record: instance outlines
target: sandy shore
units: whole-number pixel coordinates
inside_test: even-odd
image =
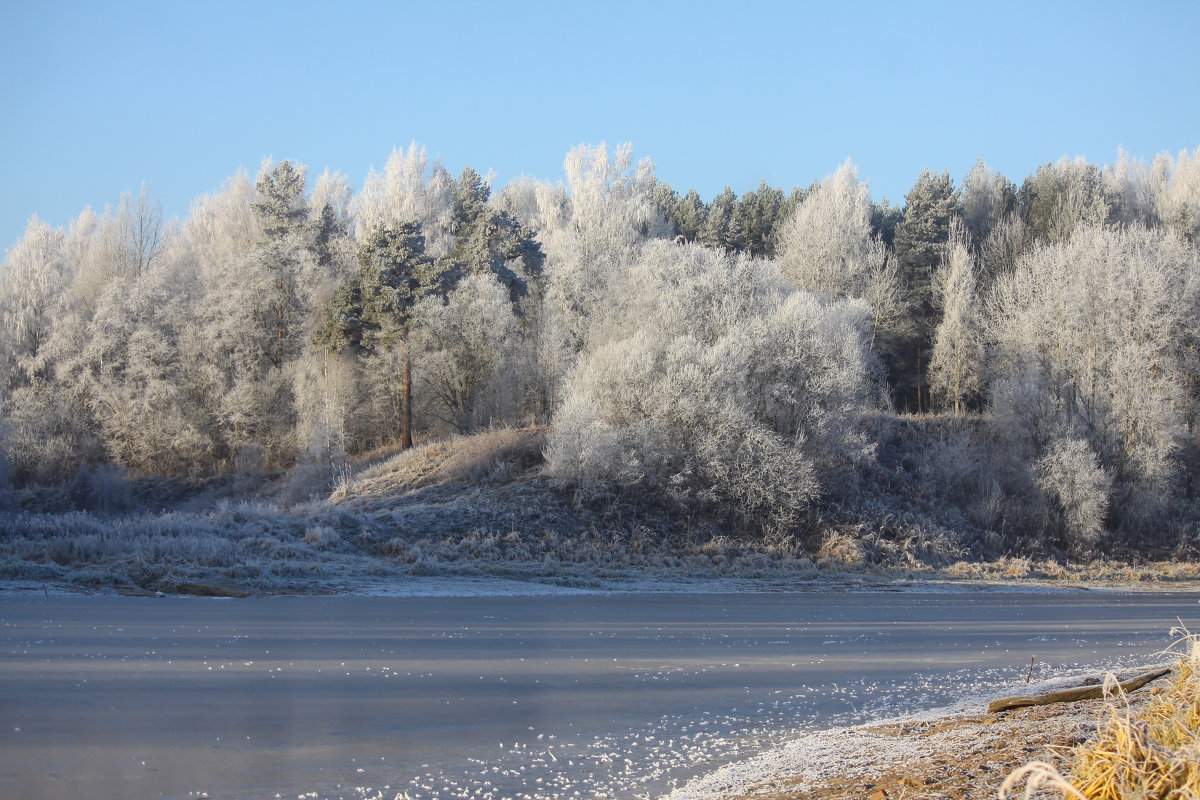
[[[986,714],[983,701],[976,712],[961,709],[939,716],[820,732],[799,738],[752,761],[728,767],[672,794],[672,800],[733,799],[777,800],[872,800],[929,798],[963,800],[995,798],[1002,783],[1015,770],[1032,761],[1043,761],[1065,772],[1073,749],[1093,736],[1109,711],[1111,701],[1091,700]],[[1129,695],[1129,703],[1135,708],[1146,701],[1157,688],[1147,688]],[[1015,796],[1021,797],[1024,787],[1019,786]]]

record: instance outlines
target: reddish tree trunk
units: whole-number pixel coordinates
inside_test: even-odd
[[[411,364],[406,339],[401,343],[403,358],[402,395],[401,408],[401,447],[407,449],[412,447],[411,422]]]

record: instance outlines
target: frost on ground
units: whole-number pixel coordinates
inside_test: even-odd
[[[877,796],[953,796],[965,800],[993,798],[1009,773],[1034,759],[1060,768],[1069,761],[1070,750],[1093,736],[1110,700],[1095,700],[1020,709],[996,714],[981,713],[991,698],[1007,695],[1007,691],[958,701],[952,706],[854,726],[807,732],[750,760],[731,764],[691,782],[670,794],[668,800],[711,800],[737,798],[831,800]],[[1035,694],[1078,683],[1082,673],[1024,688],[1022,693]],[[1150,697],[1147,691],[1128,700],[1135,707]]]
[[[143,486],[117,511],[60,510],[69,499],[26,492],[19,509],[0,510],[0,580],[36,586],[55,583],[92,588],[131,586],[153,592],[178,593],[186,583],[216,583],[254,594],[375,592],[393,594],[511,592],[511,581],[527,584],[526,592],[551,591],[540,587],[605,590],[679,589],[721,581],[737,590],[783,588],[832,579],[842,584],[869,585],[900,579],[1017,584],[1049,581],[1068,586],[1105,580],[1148,587],[1200,580],[1200,564],[1186,562],[1061,564],[1031,557],[1006,557],[980,562],[959,561],[962,551],[942,527],[896,526],[894,514],[878,527],[831,522],[808,538],[739,536],[707,520],[679,517],[653,506],[576,507],[540,474],[544,431],[509,429],[436,442],[365,465],[329,497],[288,506],[277,499],[284,488],[266,479],[234,479],[191,491],[154,483]]]

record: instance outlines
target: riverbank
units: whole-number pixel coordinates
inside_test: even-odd
[[[287,503],[291,485],[284,475],[269,479],[232,478],[189,489],[160,481],[92,487],[75,495],[105,502],[88,510],[75,509],[67,489],[18,492],[0,512],[0,580],[70,588],[174,594],[189,593],[188,586],[223,587],[227,595],[418,593],[432,583],[470,585],[474,595],[482,584],[524,584],[522,591],[675,591],[726,584],[734,591],[822,590],[829,585],[854,590],[892,590],[914,585],[929,590],[1001,586],[1015,590],[1113,587],[1126,590],[1185,589],[1200,584],[1200,560],[1194,547],[1104,550],[1107,556],[1061,553],[1038,541],[1004,541],[969,527],[959,530],[915,511],[874,518],[832,508],[813,508],[812,518],[791,534],[753,535],[724,528],[715,520],[645,503],[576,504],[542,475],[542,430],[493,431],[429,444],[364,464],[329,496]]]
[[[1142,715],[1155,697],[1161,695],[1170,678],[1153,688],[1141,690],[1118,700],[1094,699],[987,714],[982,699],[953,710],[805,735],[747,762],[726,767],[671,794],[670,800],[849,800],[900,798],[954,798],[958,800],[994,799],[1011,774],[1035,761],[1061,773],[1069,772],[1078,748],[1097,738],[1098,729],[1110,719],[1114,705],[1130,715]],[[1025,781],[1020,781],[1013,796],[1021,796]]]

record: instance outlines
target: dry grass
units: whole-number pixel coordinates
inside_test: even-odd
[[[1025,781],[1024,798],[1030,798],[1043,789],[1056,792],[1063,797],[1081,800],[1197,800],[1200,796],[1200,637],[1181,630],[1182,637],[1176,646],[1186,651],[1175,666],[1175,680],[1170,689],[1154,696],[1147,704],[1135,711],[1125,702],[1123,706],[1109,704],[1097,736],[1076,750],[1073,764],[1066,776],[1049,764],[1042,762],[1030,763],[1010,775],[1001,788],[1002,799]]]
[[[1052,581],[1067,584],[1106,583],[1137,584],[1148,588],[1157,584],[1170,584],[1200,581],[1200,562],[1179,560],[1150,562],[1138,564],[1101,560],[1084,563],[1075,562],[1061,563],[1055,561],[1006,556],[993,561],[970,562],[960,561],[936,572],[935,577],[957,580],[980,580],[1003,581],[1019,580]]]
[[[546,434],[545,428],[497,428],[470,435],[458,435],[405,450],[363,471],[350,482],[338,488],[331,499],[336,501],[355,496],[373,496],[405,492],[429,486],[460,482],[478,483],[512,478],[541,463]]]

